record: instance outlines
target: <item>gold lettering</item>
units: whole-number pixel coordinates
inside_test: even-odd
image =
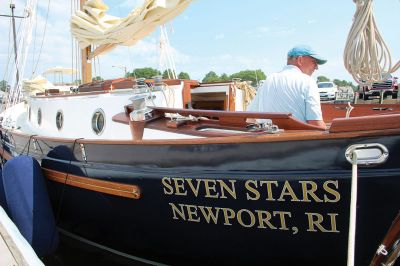
[[[217,181],[209,179],[205,179],[203,180],[205,187],[205,193],[206,191],[205,197],[210,198],[217,198],[219,197],[219,193],[216,192],[216,186],[215,188],[216,182]],[[209,192],[214,192],[214,194],[213,195]]]
[[[173,219],[178,220],[179,220],[179,219],[176,214],[178,214],[179,215],[181,219],[186,220],[185,214],[183,208],[184,205],[180,204],[177,204],[180,206],[180,210],[177,208],[175,204],[171,203],[168,204],[171,206],[173,214]]]
[[[338,189],[338,183],[337,179],[336,181],[329,180],[325,182],[324,181],[323,187],[325,191],[335,197],[333,198],[335,199],[329,199],[327,195],[325,193],[324,198],[325,202],[337,202],[340,200],[341,196],[339,192],[337,191]],[[329,188],[329,184],[331,184],[335,186],[335,189],[334,189],[330,187]]]
[[[289,196],[291,197],[291,201],[299,201],[288,181],[285,181],[280,197],[279,196],[278,201],[284,201],[286,200],[282,198],[285,196]]]
[[[331,228],[330,232],[339,233],[341,232],[337,230],[336,221],[336,216],[338,216],[338,214],[336,213],[328,213],[329,217],[330,215],[331,224]]]
[[[274,199],[272,191],[272,184],[274,184],[277,188],[278,186],[278,182],[276,181],[261,181],[260,183],[261,187],[264,183],[265,184],[267,185],[267,196],[266,200],[270,201],[274,201],[277,199]]]
[[[331,228],[325,229],[321,223],[323,223],[324,218],[322,214],[316,213],[305,213],[308,217],[308,223],[309,225],[307,231],[312,232],[317,232],[316,226],[321,232],[335,233],[339,233],[336,226],[336,219],[337,213],[327,213],[330,218],[330,224]]]
[[[245,187],[247,190],[246,194],[247,200],[258,200],[260,198],[260,194],[256,188],[257,188],[257,181],[253,180],[247,180],[245,183]],[[256,187],[254,189],[250,184],[252,184]],[[254,195],[255,196],[250,195],[249,192],[253,193]]]
[[[311,181],[300,181],[298,182],[302,184],[303,197],[303,201],[306,202],[311,202],[311,201],[308,197],[308,195],[312,197],[315,201],[316,202],[322,202],[322,200],[318,198],[315,194],[315,192],[317,189],[317,185],[315,182]],[[311,187],[308,187],[308,185],[311,185]]]
[[[307,231],[313,232],[317,232],[317,231],[314,226],[315,224],[322,232],[327,231],[319,224],[321,224],[323,220],[323,216],[321,214],[315,213],[305,213],[308,217],[308,226],[309,224]],[[313,220],[315,219],[312,217],[316,217],[317,220]]]
[[[203,215],[203,216],[208,224],[209,222],[210,224],[211,218],[215,225],[216,223],[217,225],[218,217],[218,216],[220,208],[215,208],[216,211],[214,215],[213,209],[212,207],[204,206],[198,206],[198,207]]]
[[[230,219],[236,218],[235,217],[235,213],[232,209],[228,208],[218,208],[218,207],[215,209],[222,209],[222,212],[223,210],[225,220],[224,225],[232,225],[229,220]]]
[[[190,187],[192,191],[196,198],[198,196],[200,184],[199,180],[196,180],[196,187],[194,187],[192,180],[193,179],[187,178],[186,181],[189,185],[189,187]]]
[[[185,205],[187,209],[188,215],[188,221],[196,222],[200,222],[200,217],[198,217],[197,210],[197,206],[193,205]],[[197,219],[193,218],[193,216],[197,217]]]
[[[173,178],[174,183],[175,187],[175,195],[186,196],[187,194],[187,190],[186,192],[184,184],[185,180],[182,178]]]
[[[286,216],[291,217],[291,213],[290,212],[280,211],[274,211],[273,214],[273,216],[279,215],[280,219],[280,221],[281,227],[278,229],[283,230],[289,230],[289,229],[286,225],[285,215],[288,215]]]
[[[219,198],[228,198],[225,195],[224,191],[228,192],[231,196],[232,198],[237,199],[236,197],[235,184],[236,180],[227,180],[229,181],[231,186],[230,187],[222,180],[217,180],[217,182],[219,182],[221,189],[221,197]]]
[[[255,218],[254,214],[250,211],[246,209],[240,209],[237,213],[237,219],[240,225],[247,228],[253,227],[255,224]],[[243,222],[242,215],[243,212],[245,212],[249,215],[250,219],[250,223],[248,224],[246,224]]]
[[[165,177],[163,178],[162,179],[162,183],[164,187],[163,189],[164,193],[164,194],[168,195],[172,195],[173,193],[173,187],[171,186],[171,182],[170,178],[166,177]]]
[[[267,211],[260,210],[256,210],[256,211],[258,218],[259,225],[256,227],[261,228],[268,228],[264,225],[266,225],[271,229],[277,229],[275,226],[274,227],[270,221],[272,217],[271,213]]]

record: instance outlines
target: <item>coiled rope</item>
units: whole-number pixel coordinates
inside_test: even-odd
[[[373,12],[372,0],[353,0],[356,5],[356,12],[354,16],[353,23],[349,33],[344,51],[344,63],[347,70],[359,84],[364,83],[369,83],[378,82],[386,79],[385,75],[396,71],[400,66],[400,61],[398,62],[392,67],[392,62],[390,53],[388,48],[377,28],[374,17]]]
[[[239,89],[243,91],[243,109],[244,111],[247,110],[247,107],[254,98],[257,92],[255,88],[250,85],[246,82],[234,82],[234,85]]]

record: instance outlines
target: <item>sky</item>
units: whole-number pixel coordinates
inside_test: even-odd
[[[177,72],[187,72],[192,79],[201,80],[210,70],[220,75],[224,73],[229,75],[247,69],[261,69],[267,75],[280,70],[286,63],[287,50],[298,44],[307,44],[329,61],[313,74],[314,78],[323,75],[332,80],[337,79],[354,82],[343,66],[343,50],[356,8],[353,0],[324,1],[320,0],[246,0],[194,0],[184,12],[166,25]],[[72,43],[69,28],[69,18],[71,14],[71,0],[38,0],[38,18],[32,39],[25,72],[23,78],[31,78],[49,68],[57,66],[72,67]],[[108,79],[124,76],[124,66],[129,72],[135,68],[148,67],[159,68],[159,55],[158,44],[160,32],[156,31],[132,47],[118,47],[108,54],[97,58],[93,74]],[[399,28],[400,0],[381,0],[373,2],[375,19],[379,30],[390,50],[393,64],[400,60],[400,35],[396,29]],[[0,80],[9,79],[10,74],[6,71],[10,48],[10,18],[0,17]],[[115,16],[124,17],[144,0],[103,0],[110,8],[108,13]],[[16,6],[15,15],[21,15],[27,0],[13,0]],[[0,14],[10,14],[9,0],[0,0]],[[44,40],[39,60],[37,60],[42,40]],[[45,24],[48,4],[50,5],[47,22]],[[46,25],[46,32],[43,38],[43,30]],[[17,18],[17,30],[20,25]]]

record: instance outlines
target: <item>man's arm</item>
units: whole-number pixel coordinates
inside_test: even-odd
[[[326,125],[324,121],[322,120],[307,120],[307,123],[318,127],[322,129],[326,130]]]

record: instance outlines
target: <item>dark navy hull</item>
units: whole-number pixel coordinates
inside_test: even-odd
[[[350,203],[351,164],[345,159],[345,151],[351,144],[370,143],[380,143],[389,149],[389,159],[379,166],[359,168],[359,187],[357,209],[356,265],[366,265],[371,260],[378,245],[398,211],[400,170],[398,161],[400,148],[400,136],[386,136],[350,137],[271,142],[184,144],[90,143],[61,143],[37,140],[35,146],[31,143],[29,153],[42,160],[42,167],[74,175],[138,186],[141,192],[141,199],[132,199],[67,185],[61,182],[48,181],[49,191],[59,227],[72,234],[127,255],[143,257],[155,261],[175,265],[211,264],[242,265],[342,265],[346,264]],[[14,136],[12,145],[8,146],[12,153],[25,152],[21,136]]]

